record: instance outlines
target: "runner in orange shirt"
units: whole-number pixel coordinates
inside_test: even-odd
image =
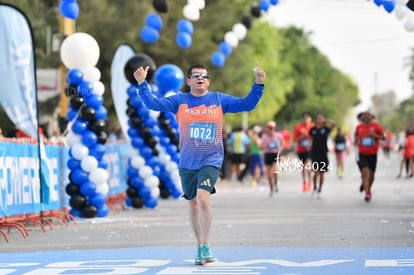
[[[302,174],[303,185],[302,190],[303,192],[307,192],[311,190],[311,169],[309,169],[311,165],[311,156],[310,151],[311,145],[309,131],[313,126],[314,128],[314,123],[312,123],[312,118],[309,112],[305,112],[302,116],[302,122],[297,124],[294,129],[293,135],[293,139],[296,144],[296,152],[303,165]]]

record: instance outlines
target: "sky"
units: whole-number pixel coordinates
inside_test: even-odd
[[[371,96],[377,93],[383,93],[392,90],[396,92],[398,102],[412,95],[412,85],[409,79],[410,67],[406,65],[411,56],[414,45],[414,32],[410,32],[405,29],[404,24],[408,15],[399,21],[393,12],[389,13],[382,7],[376,6],[372,0],[283,0],[277,5],[272,7],[264,17],[268,19],[277,26],[282,27],[290,25],[301,27],[312,33],[310,37],[313,44],[325,55],[329,58],[332,65],[351,77],[359,87],[361,103],[356,109],[360,111],[371,108]],[[414,13],[407,9],[409,15],[414,15]]]

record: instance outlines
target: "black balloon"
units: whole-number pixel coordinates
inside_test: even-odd
[[[145,127],[141,128],[139,132],[140,136],[144,138],[144,139],[148,139],[151,138],[151,129],[148,127]]]
[[[259,6],[251,6],[251,11],[250,9],[252,16],[257,17],[261,17],[261,10]]]
[[[69,205],[73,208],[78,209],[82,209],[87,203],[87,201],[85,197],[79,194],[76,194],[71,197],[69,201]]]
[[[133,197],[138,197],[138,190],[135,188],[130,186],[126,191],[126,194],[129,196],[127,197],[135,198]]]
[[[141,118],[137,116],[134,116],[130,118],[131,122],[131,125],[136,128],[141,128],[142,126],[143,121],[142,118]]]
[[[79,109],[84,103],[85,99],[83,97],[79,96],[73,96],[70,100],[70,106],[74,109]]]
[[[80,186],[71,182],[72,183],[67,184],[65,190],[68,195],[72,196],[78,194],[80,194]]]
[[[156,147],[154,146],[156,146],[158,142],[156,138],[155,137],[152,137],[148,138],[145,142],[149,147],[154,148]]]
[[[108,134],[104,131],[100,132],[102,133],[99,133],[98,137],[98,141],[97,142],[101,144],[105,144],[107,142],[108,138]]]
[[[66,84],[65,90],[65,94],[69,97],[76,96],[78,95],[77,86],[78,85],[74,85],[68,84],[67,86]]]
[[[414,0],[409,0],[406,5],[411,11],[414,11]]]
[[[243,16],[241,22],[247,29],[250,29],[252,26],[252,18],[249,16]]]
[[[161,189],[160,192],[160,197],[164,199],[167,199],[170,195],[170,191],[167,189]]]
[[[167,13],[168,11],[168,5],[167,0],[153,0],[152,2],[154,9],[158,11],[159,12],[163,13]]]
[[[104,120],[95,120],[94,122],[89,125],[89,129],[93,131],[94,132],[99,135],[101,132],[105,130],[106,125],[106,121]]]
[[[97,208],[93,205],[89,204],[90,205],[86,205],[81,211],[81,213],[82,217],[87,218],[92,218],[96,217],[96,216],[98,212]]]
[[[169,120],[164,118],[160,118],[159,120],[158,118],[159,125],[163,128],[165,128],[169,126],[170,122]]]
[[[170,127],[171,128],[167,128],[165,131],[165,132],[168,138],[169,136],[170,140],[174,139],[176,136],[176,131],[175,129]]]
[[[137,82],[134,77],[134,71],[140,67],[144,67],[149,66],[149,70],[146,79],[149,83],[152,79],[153,75],[156,70],[156,65],[153,59],[149,56],[145,54],[141,53],[137,53],[132,57],[128,60],[124,67],[124,72],[125,76],[130,83],[133,84],[137,84]]]
[[[95,109],[89,106],[81,108],[80,117],[86,121],[90,122],[94,120],[95,119],[95,115],[96,111]]]
[[[144,204],[144,202],[142,198],[138,197],[135,197],[131,199],[131,205],[135,208],[142,208]]]
[[[155,148],[152,148],[152,155],[154,156],[158,156],[159,155],[159,151]]]
[[[135,108],[130,106],[129,106],[126,111],[127,116],[129,117],[136,116],[137,112]]]

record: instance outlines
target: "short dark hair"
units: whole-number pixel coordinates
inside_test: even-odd
[[[307,116],[312,117],[311,113],[309,112],[303,112],[302,114],[302,118],[303,117]]]
[[[187,74],[187,77],[190,78],[191,76],[192,70],[196,68],[197,69],[203,69],[207,71],[208,74],[209,72],[207,66],[200,64],[194,64],[196,65],[191,65],[193,66],[189,67]]]

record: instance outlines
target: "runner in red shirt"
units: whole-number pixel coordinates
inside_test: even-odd
[[[359,163],[362,173],[362,184],[365,191],[365,199],[368,203],[370,201],[372,196],[371,192],[371,188],[374,181],[374,176],[376,168],[377,160],[377,154],[379,147],[379,140],[384,140],[385,138],[383,129],[379,123],[373,121],[373,115],[367,111],[362,114],[361,123],[356,127],[355,136],[355,142],[358,146],[359,154]]]
[[[306,192],[311,190],[311,169],[309,169],[311,165],[311,153],[310,155],[311,141],[309,131],[313,126],[314,128],[314,123],[311,122],[312,120],[310,113],[306,112],[302,116],[302,122],[297,124],[294,129],[293,135],[293,139],[296,144],[296,152],[303,165],[302,174],[303,184],[302,191]]]

